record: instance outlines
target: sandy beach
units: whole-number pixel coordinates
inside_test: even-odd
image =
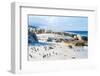
[[[27,18],[29,19],[28,28],[28,57],[27,59],[31,61],[46,60],[59,60],[76,59],[81,59],[88,58],[88,18],[86,17],[79,17],[69,16],[71,17],[63,16],[35,16],[31,15]]]
[[[83,59],[81,58],[87,58],[88,56],[88,47],[86,46],[78,46],[72,45],[68,42],[69,43],[65,42],[58,42],[58,43],[54,41],[50,42],[45,41],[50,37],[58,37],[62,38],[58,35],[59,36],[52,34],[41,34],[39,35],[38,33],[37,37],[38,35],[39,43],[36,43],[32,45],[29,45],[28,49],[29,51],[29,60],[33,61],[42,60],[52,60],[67,59],[81,59],[79,58]],[[68,37],[68,39],[72,39],[74,38]],[[70,44],[71,46],[72,47],[69,46]]]

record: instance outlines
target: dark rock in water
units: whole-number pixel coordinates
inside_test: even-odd
[[[31,43],[38,42],[38,39],[35,33],[28,31],[28,43]]]
[[[82,38],[84,41],[88,41],[88,37],[84,36],[82,36]]]

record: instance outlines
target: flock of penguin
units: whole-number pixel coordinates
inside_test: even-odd
[[[41,49],[38,47],[39,48],[35,47],[31,47],[30,49],[32,50],[29,56],[32,58],[34,55],[34,54],[38,54],[38,55],[43,57],[41,58],[49,58],[47,57],[58,55],[58,52],[52,50],[56,47],[52,46],[42,46],[42,51],[44,52],[40,53]],[[32,56],[32,54],[33,54],[33,55]]]

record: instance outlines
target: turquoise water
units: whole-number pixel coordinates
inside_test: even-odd
[[[79,34],[83,36],[87,36],[88,38],[88,31],[66,31],[69,32],[76,34]]]
[[[38,46],[36,45],[40,46],[47,45],[51,45],[45,42],[34,42],[29,44],[30,45]]]

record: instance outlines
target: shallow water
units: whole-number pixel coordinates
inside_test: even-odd
[[[36,42],[29,44],[30,47],[30,45],[39,46],[50,45],[49,43],[43,42]]]

